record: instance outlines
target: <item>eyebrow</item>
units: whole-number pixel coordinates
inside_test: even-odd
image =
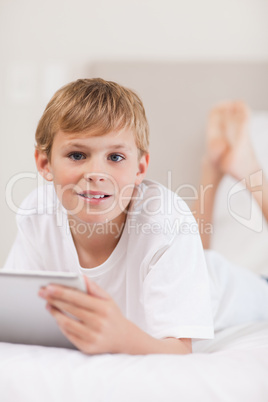
[[[77,142],[71,143],[73,142],[71,142],[64,145],[63,144],[63,148],[71,148],[69,147],[78,148],[85,148],[90,149],[90,146],[88,146],[85,144]],[[108,150],[120,150],[131,151],[131,149],[125,145],[123,144],[115,144],[107,147]]]

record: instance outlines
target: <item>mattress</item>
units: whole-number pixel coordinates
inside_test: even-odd
[[[157,355],[137,356],[108,354],[92,356],[85,355],[78,351],[37,346],[19,345],[4,343],[0,344],[0,375],[1,381],[0,400],[4,402],[42,402],[53,401],[106,402],[181,401],[201,401],[210,402],[221,401],[266,402],[268,398],[268,321],[246,324],[229,328],[218,332],[213,341],[201,341],[197,343],[193,355]]]

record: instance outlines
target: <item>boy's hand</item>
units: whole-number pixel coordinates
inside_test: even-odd
[[[110,296],[102,289],[98,285],[91,281],[85,276],[85,280],[87,288],[87,294],[77,290],[58,285],[50,285],[45,288],[39,290],[39,296],[47,300],[47,308],[51,314],[56,320],[61,330],[68,339],[79,349],[83,352],[88,354],[111,353],[124,353],[127,345],[128,334],[130,330],[131,325],[130,321],[125,318],[116,304]],[[70,313],[73,317],[68,316]]]

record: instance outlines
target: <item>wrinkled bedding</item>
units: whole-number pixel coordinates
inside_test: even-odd
[[[40,402],[55,401],[104,402],[181,401],[203,401],[208,402],[223,401],[264,402],[268,400],[268,320],[267,322],[249,323],[218,332],[212,341],[195,341],[194,353],[190,355],[149,355],[145,356],[111,355],[87,356],[75,350],[62,349],[0,343],[0,401],[5,402]]]

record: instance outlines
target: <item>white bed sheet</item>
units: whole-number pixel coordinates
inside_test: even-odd
[[[86,356],[78,351],[72,350],[0,343],[0,402],[61,402],[87,402],[127,402],[159,401],[215,402],[219,401],[234,402],[268,402],[268,322],[259,322],[231,328],[218,333],[213,341],[200,341],[196,344],[195,353],[186,356],[172,355],[154,355],[142,356],[112,355]]]

